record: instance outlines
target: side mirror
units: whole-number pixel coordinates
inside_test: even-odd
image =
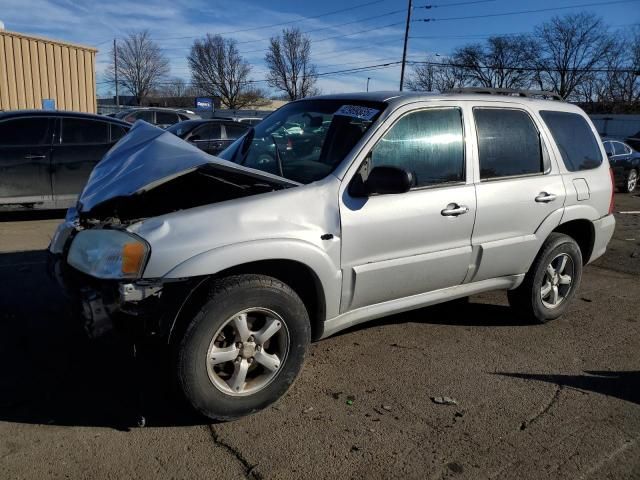
[[[201,138],[200,135],[194,135],[189,138],[190,143],[191,142],[197,141],[202,139]]]
[[[390,166],[380,166],[373,168],[364,182],[354,182],[350,191],[353,196],[362,197],[374,194],[395,194],[404,193],[410,190],[414,183],[414,179],[413,174],[401,168]]]
[[[606,154],[608,158],[611,158],[613,156],[613,152],[609,151],[607,151]]]

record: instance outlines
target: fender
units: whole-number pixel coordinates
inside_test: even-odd
[[[566,206],[560,223],[566,223],[573,220],[588,220],[593,221],[597,220],[603,216],[595,207],[585,202],[574,205]]]
[[[219,247],[203,252],[188,259],[175,267],[164,276],[165,280],[216,274],[229,268],[252,262],[264,260],[289,260],[299,262],[314,271],[321,283],[324,293],[326,318],[331,318],[338,315],[342,284],[341,271],[325,251],[310,243],[301,240],[285,239],[268,239],[251,241]],[[338,242],[337,237],[329,241]]]

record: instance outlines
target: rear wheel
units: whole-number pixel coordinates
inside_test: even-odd
[[[635,169],[631,169],[627,175],[625,184],[623,188],[626,193],[631,193],[636,189],[638,181],[638,171]]]
[[[266,407],[282,396],[293,382],[301,369],[310,339],[310,323],[304,304],[292,289],[275,278],[261,275],[242,275],[221,279],[215,283],[204,305],[191,321],[177,347],[176,368],[178,382],[186,398],[197,411],[212,419],[228,420],[252,413]]]
[[[563,234],[552,233],[546,241],[527,274],[521,286],[508,292],[509,303],[515,310],[528,319],[543,323],[559,317],[564,313],[580,284],[582,272],[582,256],[579,247],[573,238]]]

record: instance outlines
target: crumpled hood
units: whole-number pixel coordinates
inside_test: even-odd
[[[86,185],[79,198],[78,212],[88,212],[99,204],[116,197],[125,197],[144,192],[204,166],[215,169],[245,173],[249,177],[283,185],[298,185],[298,183],[270,174],[241,166],[209,155],[169,132],[139,120],[134,125],[127,135],[120,140],[103,158],[93,170]]]

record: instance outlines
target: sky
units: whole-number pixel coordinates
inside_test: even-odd
[[[122,38],[131,32],[147,29],[170,61],[171,75],[189,82],[190,75],[185,58],[194,39],[212,33],[235,39],[242,55],[252,66],[251,78],[272,94],[265,81],[266,75],[264,56],[269,38],[292,26],[298,27],[312,39],[312,60],[320,74],[317,85],[323,93],[365,91],[368,77],[370,90],[398,90],[400,71],[399,65],[383,66],[401,60],[408,0],[325,0],[321,2],[304,0],[138,0],[0,0],[0,18],[7,30],[92,46],[99,50],[96,64],[99,96],[113,93],[113,85],[103,80],[102,71],[111,60],[109,52],[114,38]],[[423,60],[432,55],[448,56],[456,47],[472,42],[482,42],[488,35],[499,34],[530,33],[535,26],[557,15],[587,11],[600,15],[612,29],[629,29],[640,22],[640,0],[613,3],[609,0],[414,0],[408,48],[408,60]],[[356,72],[333,73],[361,67],[370,69]]]

